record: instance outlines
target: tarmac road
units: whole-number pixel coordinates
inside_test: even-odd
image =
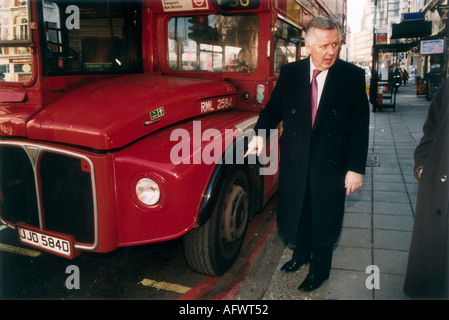
[[[247,300],[262,299],[285,247],[277,235],[274,208],[277,199],[273,199],[265,211],[253,219],[249,226],[249,236],[239,258],[232,268],[223,277],[209,277],[193,272],[185,262],[181,240],[157,244],[126,248],[121,248],[109,254],[82,253],[76,260],[69,260],[24,246],[18,243],[15,231],[6,227],[0,228],[0,299],[6,300],[13,299],[65,300],[72,299],[141,300],[211,300],[240,299]]]

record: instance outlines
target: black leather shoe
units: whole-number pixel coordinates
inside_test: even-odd
[[[322,283],[330,277],[327,275],[319,275],[309,274],[301,284],[298,289],[301,291],[311,291],[316,289],[321,286]]]
[[[309,261],[293,259],[284,264],[281,268],[281,271],[288,272],[292,272],[298,270],[301,266]]]

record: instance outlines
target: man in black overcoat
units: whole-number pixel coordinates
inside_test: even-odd
[[[297,270],[302,264],[310,262],[309,273],[299,289],[305,291],[316,289],[329,277],[333,247],[340,235],[344,211],[345,194],[351,194],[362,186],[362,176],[365,172],[369,132],[369,106],[366,90],[364,70],[338,59],[341,40],[341,30],[339,24],[331,18],[320,17],[312,19],[306,31],[305,42],[310,58],[284,65],[281,69],[278,81],[267,104],[260,114],[255,130],[259,134],[250,142],[248,153],[255,152],[260,154],[263,144],[261,130],[275,129],[282,121],[283,131],[279,142],[280,148],[279,183],[277,217],[278,227],[283,238],[296,246],[292,259],[283,266],[281,270],[289,272]],[[318,110],[312,127],[311,93],[313,68],[322,72],[317,76],[318,88]]]
[[[448,234],[449,226],[449,98],[449,79],[446,79],[444,85],[439,91],[429,108],[428,115],[423,127],[423,136],[414,152],[415,166],[415,176],[419,179],[419,183],[414,225],[405,280],[404,290],[410,297],[420,299],[449,299],[449,238]]]

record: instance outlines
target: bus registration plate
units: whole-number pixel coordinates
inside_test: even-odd
[[[40,230],[38,231],[32,230],[18,226],[17,228],[18,236],[19,241],[25,244],[62,256],[69,258],[73,258],[73,247],[72,240],[68,237],[66,238],[53,236],[45,233]]]

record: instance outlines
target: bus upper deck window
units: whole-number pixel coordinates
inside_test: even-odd
[[[175,71],[233,72],[253,72],[257,66],[258,40],[258,18],[253,15],[216,15],[200,16],[196,15],[188,17],[175,17],[170,20],[168,26],[168,44],[169,50],[168,57],[170,70]]]
[[[297,60],[298,52],[299,47],[301,39],[301,30],[283,21],[278,19],[275,25],[275,45],[274,58],[273,62],[274,64],[274,73],[279,73],[282,65],[286,63],[292,62]]]
[[[54,1],[43,1],[43,24],[45,28],[45,67],[47,74],[56,74],[128,72],[136,72],[141,70],[141,5],[134,1],[124,2],[110,2],[102,0],[80,1],[52,0]]]

